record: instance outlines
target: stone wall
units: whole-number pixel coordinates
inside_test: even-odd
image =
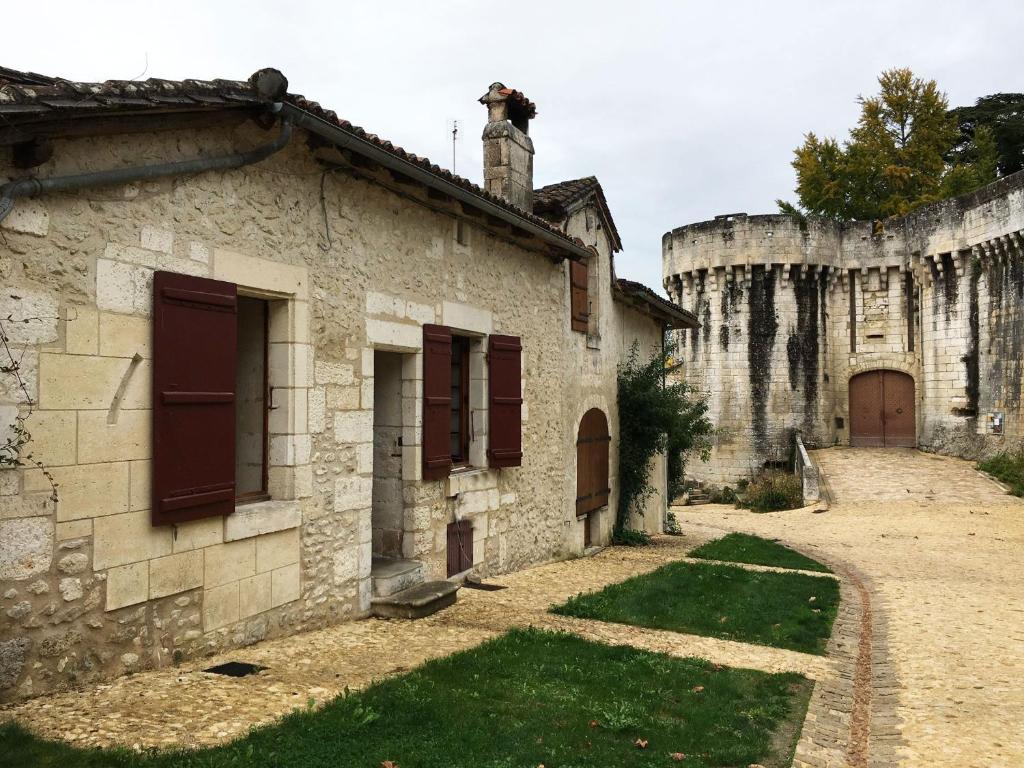
[[[915,378],[917,437],[922,448],[973,458],[1017,446],[1024,435],[1020,407],[1023,279],[1024,175],[1017,174],[964,197],[927,206],[903,219],[889,220],[878,231],[868,221],[841,225],[819,220],[801,221],[782,215],[751,216],[736,214],[672,230],[663,237],[664,284],[674,301],[698,314],[703,328],[678,337],[682,375],[709,393],[712,417],[719,427],[711,462],[690,467],[696,478],[726,484],[749,475],[767,463],[789,458],[793,430],[811,447],[849,443],[849,380],[858,373],[879,369],[899,370]]]
[[[575,433],[586,402],[599,404],[615,425],[615,365],[634,337],[649,347],[661,340],[658,324],[612,302],[608,279],[601,281],[602,341],[595,349],[569,330],[568,269],[470,219],[439,211],[422,190],[390,186],[362,169],[329,172],[323,180],[326,214],[320,205],[321,168],[299,130],[286,150],[258,166],[19,202],[2,228],[0,314],[28,390],[0,374],[0,421],[6,424],[33,399],[31,451],[59,483],[57,503],[41,469],[0,471],[0,700],[30,696],[367,614],[369,608],[373,502],[375,351],[401,354],[401,554],[424,561],[431,577],[445,576],[445,527],[458,516],[473,526],[475,570],[482,576],[581,553],[584,532],[574,513]],[[246,505],[230,516],[155,528],[150,521],[152,276],[158,269],[235,281],[241,293],[268,300],[271,383],[269,501]],[[474,334],[520,335],[523,346],[523,462],[520,468],[486,469],[486,409],[474,408],[473,468],[441,482],[421,480],[422,324],[440,323]],[[227,152],[266,141],[260,129],[244,126],[57,141],[53,158],[36,172],[45,176]],[[471,365],[473,403],[486,405],[486,368],[481,350]],[[610,276],[610,248],[595,232],[595,257]],[[0,175],[15,176],[8,155],[1,155]]]

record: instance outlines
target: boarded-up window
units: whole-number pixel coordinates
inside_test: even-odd
[[[152,523],[165,524],[232,513],[235,501],[235,388],[237,337],[237,289],[233,283],[158,271],[154,276],[153,335],[153,440]]]
[[[606,416],[600,409],[595,408],[587,411],[581,421],[577,442],[577,485],[576,512],[579,517],[607,505],[610,491],[609,484],[609,456],[610,438]]]
[[[473,564],[473,533],[470,521],[466,520],[449,524],[447,528],[447,576],[450,577],[472,568]]]
[[[588,269],[586,262],[570,261],[571,323],[572,331],[586,333],[588,329],[589,311],[588,286]]]
[[[450,443],[450,435],[452,368],[452,337],[450,329],[444,326],[429,324],[423,326],[423,479],[429,480],[445,478],[449,473],[452,465]]]
[[[489,340],[488,358],[489,376],[489,444],[488,453],[489,465],[493,467],[503,467],[520,466],[522,459],[522,409],[521,362],[522,347],[519,336],[490,335]]]

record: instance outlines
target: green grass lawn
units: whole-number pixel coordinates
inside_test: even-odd
[[[979,463],[978,468],[1010,486],[1010,493],[1016,496],[1024,496],[1024,452],[1018,452],[1008,453],[1004,452],[996,455]]]
[[[691,551],[688,556],[696,558],[762,565],[830,573],[829,568],[793,550],[762,538],[741,533],[731,533],[721,538],[707,543]]]
[[[190,752],[136,754],[125,750],[81,750],[37,739],[16,726],[0,725],[0,766],[26,768],[147,768],[244,766],[248,768],[376,768],[388,759],[401,768],[510,768],[544,766],[746,766],[754,762],[773,768],[789,765],[809,699],[811,684],[799,675],[724,668],[696,659],[680,659],[626,647],[610,647],[570,635],[518,629],[474,649],[431,662],[407,674],[381,682],[363,691],[333,700],[320,710],[297,712],[228,745]]]
[[[607,587],[601,591],[577,595],[551,611],[558,614],[722,638],[819,654],[824,653],[839,600],[838,584],[834,579],[793,573],[753,572],[726,565],[673,562],[649,573]]]

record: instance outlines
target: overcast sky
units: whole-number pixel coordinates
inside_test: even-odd
[[[480,135],[486,110],[475,101],[496,80],[523,91],[539,108],[532,126],[536,186],[592,174],[600,178],[625,246],[617,261],[618,273],[661,289],[660,240],[666,230],[727,212],[774,212],[776,197],[793,198],[792,151],[806,131],[843,136],[857,118],[856,95],[874,92],[880,70],[908,65],[920,76],[936,79],[954,107],[994,92],[1024,90],[1024,7],[1019,0],[843,2],[715,2],[560,2],[476,2],[448,0],[371,2],[255,1],[95,2],[43,0],[5,5],[0,65],[80,80],[131,79],[136,77],[244,79],[259,67],[276,66],[290,79],[290,91],[307,95],[355,123],[445,167],[452,167],[451,121],[461,124],[454,170],[478,183],[482,180]]]

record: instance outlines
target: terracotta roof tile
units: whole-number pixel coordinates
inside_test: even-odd
[[[699,323],[695,315],[661,296],[644,284],[619,277],[615,282],[619,291],[628,296],[638,298],[647,303],[655,313],[670,321],[671,326],[678,328],[698,327]]]
[[[578,179],[564,181],[542,187],[534,190],[534,214],[557,219],[564,218],[573,205],[591,195],[596,197],[597,203],[608,223],[613,241],[613,250],[618,251],[622,249],[621,239],[600,184],[596,176],[589,176]]]

